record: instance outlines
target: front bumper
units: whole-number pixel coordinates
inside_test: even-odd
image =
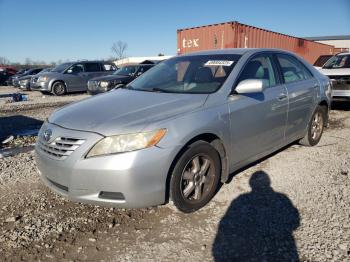
[[[92,89],[94,90],[88,89],[87,92],[88,94],[93,95],[104,93],[109,91],[110,90],[98,89]]]
[[[19,88],[27,90],[30,90],[30,82],[19,82],[19,86],[20,84]]]
[[[85,142],[64,160],[58,160],[42,151],[38,145],[36,147],[36,162],[43,181],[47,185],[53,190],[73,201],[124,208],[134,208],[147,207],[162,204],[166,202],[166,184],[168,171],[178,149],[176,148],[169,148],[165,149],[157,147],[153,147],[137,151],[105,156],[93,157],[87,159],[83,157],[88,151],[102,136],[94,133],[71,130],[59,127],[52,124],[47,125],[59,136],[66,136],[84,138]],[[116,198],[104,197],[103,192],[112,193],[120,197]]]
[[[348,90],[332,90],[332,100],[335,101],[350,100],[350,89]]]
[[[33,90],[41,91],[45,91],[49,92],[51,91],[49,85],[49,83],[47,82],[34,82],[36,83],[31,83],[30,89],[31,88]]]

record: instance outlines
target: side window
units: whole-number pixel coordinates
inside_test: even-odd
[[[139,75],[145,72],[151,68],[153,66],[146,65],[148,66],[140,66],[140,67],[137,73]]]
[[[240,75],[238,83],[244,80],[251,79],[258,79],[263,80],[263,83],[264,87],[270,87],[275,86],[277,82],[275,74],[270,57],[266,55],[260,55],[251,59],[247,64]]]
[[[282,54],[277,54],[277,59],[281,67],[283,78],[285,83],[290,83],[304,80],[312,78],[312,76],[310,72],[306,69],[304,65],[303,65],[296,59],[288,55]]]
[[[117,70],[116,66],[115,66],[111,64],[102,64],[103,71],[113,71]]]
[[[76,74],[82,72],[84,72],[84,68],[83,64],[75,64],[71,66],[67,71],[67,73],[73,74],[71,73]]]
[[[97,72],[101,71],[101,68],[99,63],[85,63],[85,71],[88,72]]]

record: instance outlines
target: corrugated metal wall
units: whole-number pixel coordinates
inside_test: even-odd
[[[197,51],[213,49],[234,48],[277,48],[291,51],[301,56],[310,63],[314,63],[320,55],[334,54],[334,47],[332,46],[319,43],[274,32],[259,28],[242,24],[237,22],[227,22],[229,23],[224,23],[186,29],[178,30],[177,33],[178,54],[182,54]]]

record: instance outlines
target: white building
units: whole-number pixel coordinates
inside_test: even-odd
[[[139,64],[145,61],[156,62],[164,60],[169,58],[173,56],[151,56],[149,57],[131,57],[125,58],[118,60],[114,61],[114,64],[118,66],[118,67],[122,66],[129,65]]]
[[[328,36],[310,37],[305,37],[305,39],[306,39],[321,43],[335,46],[335,48],[348,48],[346,49],[350,50],[350,35],[341,35],[339,36]]]

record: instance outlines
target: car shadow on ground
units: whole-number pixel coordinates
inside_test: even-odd
[[[0,117],[0,139],[3,139],[11,135],[23,135],[21,136],[28,135],[36,135],[36,134],[40,128],[43,123],[43,121],[34,118],[21,115],[16,115],[12,116],[8,116]]]
[[[348,101],[333,101],[332,103],[331,110],[337,110],[346,111],[350,111],[350,100]]]
[[[250,180],[251,192],[244,194],[233,200],[225,215],[220,222],[215,240],[212,249],[213,256],[215,261],[299,261],[298,253],[293,235],[293,231],[299,227],[300,223],[300,218],[299,213],[290,200],[286,195],[274,191],[270,184],[270,180],[268,174],[262,171],[257,171],[251,176]]]

